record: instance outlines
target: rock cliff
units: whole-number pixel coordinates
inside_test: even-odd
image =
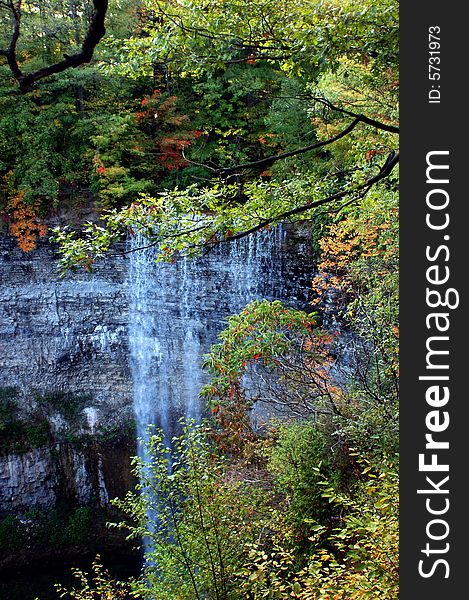
[[[105,504],[109,498],[123,493],[130,484],[129,455],[135,454],[133,392],[129,339],[129,306],[135,311],[135,304],[129,296],[128,275],[129,258],[124,256],[113,256],[99,264],[92,274],[59,275],[53,246],[45,242],[29,254],[22,253],[11,239],[3,238],[0,242],[0,386],[4,429],[9,432],[0,444],[0,513],[17,513],[33,507],[50,508],[63,499],[78,504]],[[171,280],[166,282],[165,320],[174,322],[167,330],[167,343],[177,349],[184,334],[183,317],[192,319],[192,334],[198,338],[197,347],[205,353],[223,325],[229,303],[223,288],[228,280],[237,285],[242,300],[242,286],[250,283],[237,280],[238,275],[227,261],[232,254],[220,252],[198,266],[187,290],[173,289]],[[256,276],[264,279],[265,295],[284,299],[291,304],[301,305],[306,303],[312,261],[308,232],[302,228],[291,230],[271,256],[265,256]],[[185,313],[177,294],[193,294],[197,296],[191,313]],[[157,329],[158,315],[152,314],[153,324]],[[204,284],[197,287],[197,276]]]

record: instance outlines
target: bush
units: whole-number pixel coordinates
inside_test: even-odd
[[[306,421],[281,425],[278,431],[278,441],[272,448],[269,464],[269,469],[275,476],[278,490],[287,495],[289,516],[298,533],[305,539],[310,535],[309,523],[314,522],[324,523],[331,517],[332,505],[323,495],[322,484],[326,479],[335,490],[339,489],[341,477],[333,462],[334,455],[331,451],[332,441],[322,424],[317,422]]]
[[[50,427],[47,421],[42,418],[37,418],[32,421],[27,422],[20,419],[16,413],[17,409],[14,400],[17,392],[11,388],[4,388],[0,397],[0,455],[13,454],[22,454],[34,448],[40,447],[46,444],[50,439]]]
[[[16,550],[22,547],[26,541],[27,537],[20,521],[17,517],[9,515],[0,521],[0,551],[9,551]]]
[[[377,600],[395,600],[399,594],[398,559],[398,474],[395,463],[390,458],[383,458],[379,467],[362,462],[362,475],[366,478],[357,493],[352,496],[336,493],[326,480],[322,482],[324,498],[339,508],[342,515],[332,530],[316,523],[311,539],[313,550],[303,563],[298,561],[286,532],[279,532],[275,547],[268,549],[258,543],[251,546],[243,566],[238,575],[240,597],[252,600],[260,600],[266,598],[313,600]]]
[[[172,440],[172,448],[167,448],[162,434],[158,432],[150,436],[146,445],[148,460],[144,463],[138,459],[134,461],[135,473],[140,479],[139,494],[129,493],[124,500],[113,502],[131,519],[116,526],[129,530],[131,538],[146,539],[146,576],[149,582],[140,589],[142,597],[161,600],[214,598],[227,600],[238,597],[233,577],[242,564],[246,543],[252,543],[267,531],[267,500],[265,492],[229,476],[227,466],[208,441],[203,426],[185,426],[181,436]]]
[[[97,555],[93,563],[91,577],[77,568],[73,570],[73,575],[79,585],[78,589],[68,590],[58,584],[54,585],[60,598],[65,598],[73,600],[94,600],[97,598],[104,600],[128,600],[131,598],[142,598],[137,592],[133,593],[131,590],[131,583],[126,583],[113,580],[105,569],[101,563],[99,554]]]

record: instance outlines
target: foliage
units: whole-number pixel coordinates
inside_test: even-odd
[[[313,289],[316,295],[314,302],[330,318],[338,319],[354,332],[348,343],[348,394],[354,405],[354,423],[339,424],[352,445],[369,451],[372,447],[394,453],[398,443],[398,412],[397,408],[399,385],[398,349],[399,343],[398,298],[398,226],[397,199],[393,193],[371,194],[362,205],[366,210],[349,209],[342,219],[330,226],[328,233],[321,241],[322,255],[318,274],[313,280]]]
[[[93,171],[90,177],[91,182],[90,189],[99,196],[102,207],[110,207],[128,202],[137,195],[152,189],[150,170],[144,163],[144,157],[146,141],[135,121],[134,115],[124,112],[123,114],[101,115],[97,116],[93,133],[90,137],[90,146],[95,149],[92,159]]]
[[[50,391],[42,393],[35,391],[34,396],[35,400],[41,408],[43,412],[55,411],[61,414],[70,424],[75,424],[78,422],[82,412],[91,399],[91,395],[80,395],[69,392],[57,391]]]
[[[338,494],[324,479],[323,496],[327,501],[341,508],[343,515],[338,526],[331,530],[319,524],[315,525],[311,540],[314,548],[305,565],[298,564],[286,538],[278,541],[270,554],[259,544],[253,545],[240,573],[240,583],[241,597],[257,600],[264,598],[300,598],[304,600],[335,599],[346,600],[383,598],[393,600],[398,596],[399,583],[398,572],[398,507],[396,499],[398,495],[398,477],[395,464],[389,457],[377,468],[367,464],[363,469],[364,480],[359,492],[353,497]]]
[[[1,115],[0,124],[0,136],[3,146],[2,152],[3,168],[12,170],[16,191],[24,191],[26,204],[39,200],[45,212],[51,211],[60,191],[72,185],[82,185],[86,178],[86,164],[83,154],[83,149],[90,132],[91,121],[80,108],[79,97],[83,88],[90,80],[92,73],[84,72],[78,75],[68,77],[57,83],[49,83],[44,88],[26,96],[22,96],[13,102],[4,81],[0,96]]]
[[[63,53],[76,51],[85,33],[91,8],[90,3],[86,0],[72,0],[66,4],[53,0],[30,0],[21,6],[23,26],[20,38],[20,57],[30,64],[35,60],[37,61],[35,68],[43,62],[52,62],[63,58]],[[0,45],[3,49],[7,44],[10,29],[6,26],[2,31]],[[2,8],[2,16],[5,20],[5,26],[11,18],[11,14],[6,3]],[[30,55],[34,54],[34,60]]]
[[[59,598],[65,598],[77,600],[94,600],[98,598],[102,600],[116,600],[120,599],[127,600],[142,597],[131,591],[131,584],[113,580],[110,576],[108,572],[103,566],[99,555],[97,555],[92,565],[92,572],[90,577],[85,573],[78,569],[73,569],[73,575],[77,582],[78,588],[70,590],[65,589],[62,585],[58,584],[55,585]]]
[[[212,346],[210,353],[206,356],[204,365],[212,377],[209,383],[203,387],[201,394],[209,401],[219,429],[216,435],[217,442],[225,449],[236,450],[252,434],[249,421],[249,410],[255,401],[262,401],[288,414],[301,416],[343,414],[343,392],[333,381],[329,373],[333,363],[331,352],[333,336],[315,327],[315,315],[283,306],[281,302],[253,301],[238,314],[228,318],[228,326],[219,336],[221,343]]]
[[[391,0],[385,0],[378,3],[368,0],[358,7],[355,2],[330,0],[310,3],[288,0],[281,6],[272,1],[248,3],[244,1],[212,3],[209,12],[199,3],[186,0],[170,5],[154,0],[147,0],[146,5],[152,12],[147,28],[149,36],[136,36],[124,45],[121,60],[121,68],[130,71],[137,65],[140,70],[150,69],[153,61],[159,62],[163,56],[170,63],[177,56],[184,72],[194,72],[199,76],[213,72],[232,61],[243,61],[252,66],[261,61],[278,62],[283,71],[303,73],[312,77],[322,69],[335,67],[338,56],[344,54],[373,62],[376,67],[396,67],[396,50],[398,31],[398,13],[396,4]],[[115,50],[119,48],[110,38],[109,42]]]
[[[392,460],[397,444],[398,340],[397,216],[398,84],[398,4],[393,0],[298,0],[250,2],[178,2],[114,0],[109,6],[108,35],[98,48],[95,63],[40,82],[34,90],[19,95],[0,55],[0,209],[9,229],[24,250],[30,250],[45,231],[41,218],[59,219],[69,206],[78,226],[55,229],[63,270],[92,267],[118,240],[141,233],[157,249],[158,260],[174,261],[250,235],[265,235],[280,222],[310,221],[310,242],[321,256],[313,281],[314,304],[319,316],[292,309],[277,302],[256,301],[232,317],[204,361],[212,380],[201,391],[213,410],[210,431],[188,427],[170,444],[159,431],[148,438],[149,464],[134,461],[141,487],[116,504],[133,520],[123,524],[132,539],[147,538],[146,578],[127,585],[113,582],[97,560],[90,580],[77,571],[80,590],[60,592],[70,598],[256,598],[392,598],[397,596],[397,472]],[[85,1],[26,3],[18,57],[28,72],[78,49],[89,21]],[[251,408],[260,401],[297,420],[256,435],[250,424]],[[18,451],[17,436],[29,439],[9,400],[0,407],[1,438]],[[43,406],[75,418],[82,404],[58,396],[43,400]],[[64,529],[72,538],[86,528],[86,515],[78,514]],[[77,216],[83,204],[92,221],[83,225]],[[247,454],[252,453],[260,463],[255,478]],[[8,521],[4,531],[15,534],[17,523]],[[60,541],[58,521],[48,523]],[[5,33],[0,33],[0,47],[7,47]]]
[[[396,149],[397,117],[397,4],[392,0],[367,0],[358,7],[350,0],[289,1],[282,7],[271,0],[264,2],[211,3],[209,11],[198,2],[146,0],[135,9],[129,2],[110,2],[107,38],[98,50],[99,63],[63,73],[60,78],[43,82],[37,89],[10,102],[11,84],[4,66],[0,103],[4,150],[0,173],[13,172],[16,194],[24,191],[27,203],[35,197],[48,214],[64,196],[81,196],[90,188],[99,198],[100,206],[124,208],[105,218],[106,228],[89,226],[83,235],[58,234],[65,269],[77,265],[89,266],[109,249],[109,245],[138,222],[168,260],[177,252],[191,252],[286,219],[325,219],[315,204],[331,196],[330,211],[340,210],[344,197],[352,203],[368,192],[368,185]],[[24,7],[21,60],[36,65],[56,59],[61,53],[75,50],[83,36],[89,16],[86,2],[73,1],[68,8],[48,0],[50,14],[30,3]],[[325,142],[353,124],[352,130],[332,144],[302,153],[312,143]],[[278,160],[286,150],[301,153]],[[250,160],[254,167],[237,168]]]
[[[265,507],[265,495],[246,482],[230,479],[223,459],[215,453],[204,433],[202,426],[184,426],[181,436],[172,440],[171,448],[167,447],[162,433],[151,434],[147,442],[146,449],[149,461],[134,460],[135,472],[140,477],[139,494],[129,493],[125,499],[113,503],[132,519],[132,523],[122,522],[119,526],[130,530],[130,538],[146,538],[147,545],[145,574],[149,588],[144,584],[139,591],[143,597],[163,599],[182,598],[213,598],[222,599],[237,598],[232,577],[243,555],[243,543],[262,537]]]
[[[340,191],[340,179],[330,175],[326,178],[318,178],[313,175],[281,181],[252,181],[244,184],[241,196],[239,186],[234,184],[216,184],[211,187],[199,188],[194,185],[181,189],[160,192],[157,197],[143,196],[126,208],[110,211],[102,215],[102,224],[88,222],[79,233],[66,227],[55,229],[54,240],[59,243],[60,263],[64,271],[79,265],[87,265],[104,256],[111,246],[125,235],[139,231],[147,237],[149,243],[157,247],[159,260],[173,260],[182,255],[196,255],[218,244],[235,240],[261,230],[267,230],[285,220],[286,215],[292,223],[304,219],[306,213],[325,202],[331,202],[331,210],[339,210],[342,206],[339,201],[346,195],[350,196],[349,203],[362,196],[361,190],[369,187],[366,173],[362,173],[347,191]]]
[[[368,476],[361,491],[353,501],[350,512],[345,518],[343,526],[335,530],[329,539],[340,558],[335,560],[322,551],[314,554],[308,568],[311,579],[309,584],[313,590],[319,574],[321,585],[320,595],[311,595],[311,598],[323,598],[334,597],[353,600],[360,598],[383,598],[391,600],[397,597],[399,588],[398,559],[399,524],[398,509],[398,475],[395,463],[391,459],[387,459],[380,464],[379,471],[371,465],[366,466],[362,472]]]
[[[109,165],[104,159],[95,166],[102,176],[97,185],[109,205],[112,196],[128,203],[123,209],[104,215],[103,224],[89,225],[79,232],[57,231],[54,238],[59,242],[63,270],[78,265],[89,266],[106,253],[111,243],[138,227],[159,250],[161,259],[172,260],[181,253],[192,254],[283,221],[313,218],[318,223],[328,222],[323,212],[333,213],[366,196],[381,178],[393,189],[397,141],[397,4],[392,0],[368,0],[359,6],[346,0],[327,0],[310,3],[290,1],[283,7],[270,0],[260,3],[211,3],[209,11],[198,2],[183,1],[170,4],[156,0],[145,1],[135,33],[126,39],[110,34],[105,43],[109,61],[104,71],[140,81],[151,75],[157,85],[141,101],[137,117],[146,141],[139,135],[136,152],[147,152],[169,172],[155,182],[159,192],[138,197],[138,192],[149,191],[143,169],[131,175],[121,156]],[[148,163],[148,157],[132,157],[140,164]]]
[[[18,390],[11,388],[2,388],[0,396],[0,455],[5,455],[14,453],[19,454],[25,453],[34,448],[44,446],[51,438],[50,426],[47,421],[42,417],[37,417],[29,420],[21,419],[15,399]]]
[[[0,520],[0,551],[8,551],[17,550],[18,548],[23,547],[26,542],[28,537],[24,527],[21,526],[21,522],[16,516],[9,515]]]
[[[46,225],[40,222],[39,217],[40,205],[37,201],[29,204],[25,202],[26,191],[22,191],[10,198],[7,204],[6,218],[9,223],[9,232],[17,241],[19,248],[26,253],[31,251],[36,247],[37,239],[45,237],[47,229]]]
[[[88,540],[93,520],[93,511],[90,507],[83,506],[72,509],[68,507],[58,507],[52,510],[33,509],[20,517],[16,516],[7,516],[0,523],[0,551],[16,550],[37,545],[44,547],[64,548],[76,544],[81,544]]]
[[[75,509],[69,514],[63,514],[60,510],[54,511],[46,517],[46,522],[41,525],[47,537],[52,545],[61,547],[66,545],[83,543],[87,540],[92,523],[93,515],[93,511],[90,507],[82,506]]]
[[[142,479],[138,494],[128,494],[124,500],[114,502],[132,519],[117,526],[129,529],[131,538],[146,537],[148,552],[144,579],[133,581],[128,596],[161,600],[168,598],[298,598],[315,600],[321,598],[395,598],[398,590],[398,507],[396,500],[398,489],[397,469],[393,459],[382,456],[379,466],[356,456],[358,484],[345,491],[338,488],[335,470],[321,463],[329,451],[321,445],[325,438],[314,423],[283,425],[277,444],[272,447],[270,467],[281,495],[288,492],[284,499],[273,502],[273,496],[259,493],[245,482],[233,479],[233,464],[229,467],[214,454],[201,427],[185,429],[181,437],[173,440],[174,450],[165,447],[161,433],[149,438],[147,448],[151,462],[145,466],[136,459],[135,464]],[[72,597],[85,599],[92,590],[118,591],[122,584],[96,578],[92,586],[80,573],[83,590]],[[285,511],[297,516],[293,523]],[[296,502],[302,495],[303,505]],[[300,436],[299,444],[292,443]]]
[[[346,459],[343,450],[327,430],[325,423],[305,422],[282,424],[279,428],[277,441],[272,447],[269,459],[269,470],[274,474],[277,488],[288,497],[288,517],[293,524],[298,543],[304,542],[311,533],[309,529],[312,524],[318,523],[326,524],[331,517],[331,503],[324,495],[324,480],[335,490],[339,490],[345,468],[344,463]]]
[[[44,83],[41,88],[11,101],[10,83],[0,65],[0,183],[4,190],[4,198],[0,200],[0,210],[10,229],[10,233],[18,239],[21,248],[28,251],[33,249],[36,236],[45,236],[45,226],[37,217],[48,218],[58,216],[69,202],[75,211],[89,200],[90,191],[96,195],[99,206],[108,208],[128,203],[142,193],[156,193],[160,179],[170,176],[166,183],[172,185],[173,170],[183,165],[182,152],[200,133],[184,126],[191,124],[182,116],[182,124],[174,105],[174,96],[166,100],[166,113],[161,111],[155,139],[155,132],[150,132],[140,107],[142,101],[147,103],[149,83],[106,79],[91,66],[63,76],[60,80]]]
[[[190,146],[191,142],[203,132],[190,129],[190,120],[188,114],[178,114],[177,107],[177,97],[164,94],[159,90],[154,90],[152,94],[144,97],[141,103],[141,110],[136,115],[138,121],[142,127],[151,137],[156,147],[156,155],[161,167],[170,170],[177,170],[189,163],[185,160],[181,152]]]
[[[312,181],[294,180],[280,183],[246,184],[242,204],[236,200],[240,189],[235,185],[215,185],[210,188],[199,189],[193,185],[180,189],[160,192],[157,197],[145,196],[137,199],[124,209],[109,211],[102,215],[102,224],[87,222],[78,233],[69,227],[54,229],[54,240],[59,243],[60,263],[63,270],[85,265],[104,257],[111,245],[129,233],[142,232],[157,249],[160,260],[170,260],[183,254],[197,255],[204,249],[231,239],[247,230],[258,226],[260,214],[267,219],[265,229],[280,222],[277,216],[293,203],[299,205],[321,191],[312,187]]]

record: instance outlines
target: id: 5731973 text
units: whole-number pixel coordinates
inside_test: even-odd
[[[440,67],[441,59],[441,49],[440,26],[430,26],[428,29],[428,78],[432,83],[428,95],[428,102],[431,104],[439,104],[441,101],[441,96],[440,83],[436,83],[441,80],[441,71]]]

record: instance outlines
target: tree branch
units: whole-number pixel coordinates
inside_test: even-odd
[[[364,123],[389,132],[398,133],[399,129],[395,126],[383,124],[364,115],[354,113],[335,107],[334,109],[354,117],[354,120],[342,131],[338,134],[326,140],[312,144],[296,150],[275,155],[255,161],[218,170],[219,175],[223,177],[239,170],[260,167],[275,162],[282,159],[305,153],[310,151],[330,144],[347,135],[360,123]],[[331,109],[334,106],[330,105]]]
[[[356,187],[350,187],[320,200],[299,206],[295,208],[268,218],[263,218],[254,226],[246,230],[239,233],[210,241],[200,244],[201,247],[212,247],[225,242],[231,242],[248,236],[258,231],[275,222],[279,222],[287,219],[293,216],[304,213],[312,209],[345,197],[351,194],[359,194],[359,196],[351,199],[341,206],[339,210],[357,199],[357,197],[363,197],[373,185],[390,175],[390,174],[399,161],[399,153],[391,152],[377,174]],[[143,246],[126,250],[110,255],[113,256],[123,255],[154,247],[159,245],[162,240],[158,239]],[[179,237],[187,233],[205,229],[205,224],[192,229],[178,232],[169,237]]]
[[[80,52],[72,55],[64,55],[64,60],[58,62],[28,74],[23,74],[17,62],[17,53],[16,49],[18,40],[20,36],[21,16],[21,0],[17,1],[16,5],[10,0],[8,7],[12,15],[14,25],[10,44],[8,50],[1,50],[0,54],[6,57],[11,71],[13,75],[18,82],[22,92],[29,91],[35,82],[51,75],[62,72],[70,68],[75,68],[92,60],[94,49],[105,34],[105,19],[108,7],[108,0],[93,0],[94,9],[89,27],[81,48]]]
[[[299,155],[330,144],[347,135],[361,122],[360,118],[356,117],[342,132],[326,140],[318,142],[296,150],[275,155],[255,161],[218,170],[220,176],[228,175],[238,170],[258,167],[289,157]]]
[[[355,187],[345,189],[320,200],[306,204],[300,206],[280,214],[260,220],[258,224],[247,230],[234,235],[225,237],[222,241],[227,242],[233,241],[247,236],[260,230],[276,221],[281,221],[293,216],[304,213],[316,207],[335,201],[353,193],[362,192],[366,193],[369,189],[379,181],[387,177],[392,171],[399,161],[399,153],[391,152],[377,175],[368,179],[362,184]],[[221,243],[218,240],[212,244]]]
[[[22,73],[19,67],[16,56],[16,49],[18,40],[20,36],[21,14],[21,0],[19,0],[14,4],[13,0],[9,0],[7,7],[11,13],[13,21],[13,30],[9,46],[7,50],[3,50],[2,53],[6,58],[10,69],[14,77],[19,80],[22,76]]]
[[[372,126],[379,129],[393,133],[399,133],[399,127],[380,122],[369,117],[365,115],[356,113],[343,108],[337,106],[325,98],[317,97],[313,97],[312,100],[326,106],[332,110],[352,117],[360,119],[360,121],[364,123]]]

